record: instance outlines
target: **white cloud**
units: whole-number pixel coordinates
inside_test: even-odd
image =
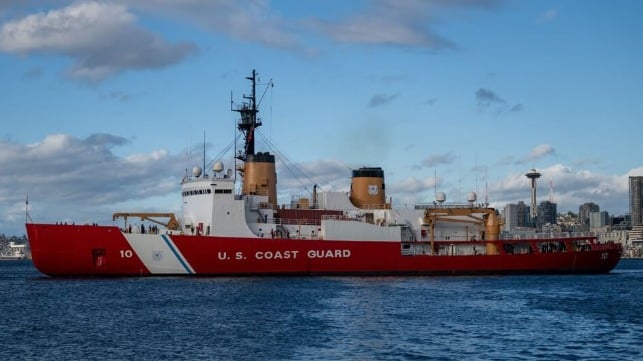
[[[340,21],[330,21],[320,18],[318,14],[305,15],[298,19],[286,19],[271,8],[269,1],[259,0],[248,2],[239,2],[223,0],[193,0],[185,1],[163,0],[155,1],[139,0],[119,1],[129,7],[184,20],[213,32],[226,34],[236,39],[258,43],[269,47],[296,51],[306,54],[316,54],[317,50],[309,48],[302,39],[303,34],[316,34],[341,43],[380,44],[425,48],[436,50],[455,46],[451,41],[439,35],[432,27],[438,23],[437,17],[448,9],[489,9],[497,6],[500,2],[496,0],[426,1],[420,0],[402,1],[379,0],[366,2],[364,8],[360,8]]]
[[[494,0],[430,1],[415,0],[402,2],[383,0],[367,2],[364,9],[358,9],[336,23],[323,20],[313,13],[296,18],[286,18],[272,8],[268,0],[241,2],[222,0],[127,0],[96,1],[87,0],[74,2],[67,6],[33,14],[5,22],[0,29],[0,51],[22,55],[43,54],[67,57],[74,62],[67,70],[67,76],[77,80],[97,82],[126,71],[161,68],[178,63],[197,51],[196,45],[189,42],[172,43],[141,25],[135,14],[164,17],[175,23],[182,22],[187,26],[197,26],[217,35],[222,34],[237,40],[256,43],[267,47],[295,52],[307,56],[315,55],[320,52],[303,40],[305,35],[318,35],[338,42],[397,45],[437,50],[454,46],[451,42],[437,34],[432,28],[437,22],[437,18],[448,9],[482,9],[495,7],[499,2]],[[1,9],[14,10],[22,7],[21,3],[12,1],[2,5]],[[43,3],[57,6],[70,2],[50,0]]]
[[[129,164],[134,165],[143,165],[147,164],[151,162],[162,160],[168,157],[168,152],[165,150],[157,150],[147,154],[138,154],[127,156],[125,159]]]
[[[558,204],[558,212],[565,212],[569,210],[577,212],[580,205],[587,202],[598,203],[601,209],[617,215],[625,213],[629,208],[629,176],[638,172],[643,173],[643,168],[634,169],[622,175],[606,175],[580,169],[576,169],[560,164],[556,164],[546,168],[537,170],[543,175],[537,182],[537,202],[548,200],[550,192],[550,183],[553,191],[553,201]],[[523,173],[515,173],[507,176],[503,179],[489,185],[490,198],[501,207],[508,203],[514,203],[521,200],[527,203],[530,201],[530,183]]]
[[[159,36],[138,26],[136,17],[122,5],[92,1],[74,3],[66,7],[30,15],[4,23],[0,29],[0,51],[19,54],[50,54],[68,57],[74,59],[74,64],[67,72],[74,79],[96,82],[127,70],[158,68],[177,63],[196,50],[195,44],[187,43],[170,44]]]
[[[440,165],[449,164],[453,163],[457,158],[451,151],[447,153],[439,154],[435,154],[431,155],[422,161],[422,166],[430,168]]]
[[[553,154],[555,151],[553,147],[551,145],[547,144],[540,144],[535,147],[528,155],[528,159],[537,159],[549,154]]]
[[[158,14],[170,17],[175,20],[181,20],[190,24],[196,24],[202,28],[212,32],[226,34],[238,40],[254,42],[270,47],[289,50],[302,50],[303,47],[297,34],[301,31],[294,28],[295,24],[286,20],[270,8],[270,3],[265,0],[244,1],[210,0],[189,0],[185,1],[165,0],[151,1],[143,0],[118,1],[131,7],[145,12]]]
[[[7,234],[22,233],[16,220],[24,219],[25,199],[28,193],[34,221],[54,221],[66,219],[84,220],[89,217],[95,221],[108,222],[115,204],[133,200],[142,201],[151,197],[161,197],[168,194],[177,195],[183,164],[178,156],[174,156],[161,149],[144,154],[137,154],[120,157],[113,153],[111,149],[129,143],[125,138],[108,134],[95,134],[83,139],[64,134],[52,134],[38,142],[26,145],[0,140],[0,187],[0,229]]]
[[[399,45],[426,47],[432,49],[448,48],[454,46],[451,42],[440,36],[429,28],[429,8],[427,3],[412,1],[402,3],[385,1],[376,1],[369,3],[370,7],[357,15],[350,16],[341,21],[334,22],[319,20],[316,25],[325,35],[338,42],[351,43]]]
[[[433,191],[436,185],[437,180],[433,177],[421,179],[412,176],[401,181],[390,185],[387,190],[389,191],[389,195],[396,194],[405,194],[408,196],[415,196],[419,193],[427,191]]]
[[[524,157],[520,160],[515,163],[518,164],[523,164],[541,159],[548,155],[555,154],[555,150],[552,145],[546,144],[541,144],[536,146]]]
[[[90,46],[98,39],[105,37],[105,31],[122,26],[129,26],[134,20],[134,16],[128,13],[124,7],[93,2],[78,3],[59,10],[54,10],[44,13],[29,15],[19,20],[9,22],[3,25],[0,40],[0,46],[4,51],[23,53],[34,51],[53,52],[60,50],[72,53],[79,52]]]
[[[279,191],[288,194],[295,194],[305,192],[307,187],[309,191],[312,191],[312,186],[316,184],[323,189],[328,190],[344,189],[349,187],[352,168],[345,163],[340,161],[328,160],[318,160],[313,162],[295,163],[290,163],[281,156],[277,154],[277,171],[279,175]]]
[[[406,1],[379,0],[366,3],[367,7],[355,15],[351,15],[340,21],[335,22],[320,20],[315,25],[329,37],[337,42],[352,43],[393,45],[400,46],[425,48],[433,50],[437,50],[456,47],[450,40],[438,34],[432,27],[438,24],[440,15],[446,10],[455,8],[482,9],[495,7],[499,2],[494,0],[462,1],[444,1],[436,0],[430,1],[414,0]]]

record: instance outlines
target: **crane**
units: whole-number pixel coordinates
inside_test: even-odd
[[[170,230],[179,230],[179,224],[174,213],[169,213],[129,212],[119,212],[113,214],[113,220],[123,217],[125,221],[125,226],[127,229],[127,217],[139,217],[142,222],[146,220],[163,226]],[[158,218],[168,218],[169,220],[165,222],[155,219]]]

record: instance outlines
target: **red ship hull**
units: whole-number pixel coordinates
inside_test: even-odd
[[[425,274],[429,275],[462,274],[483,274],[606,273],[613,269],[619,261],[622,249],[618,243],[599,244],[592,241],[591,247],[580,250],[567,249],[559,252],[538,252],[515,254],[502,251],[498,254],[478,255],[406,255],[401,252],[401,243],[392,241],[346,241],[195,236],[185,235],[128,234],[113,226],[86,226],[39,224],[26,224],[34,264],[39,271],[50,276],[141,276],[174,275],[218,276],[233,275],[334,275]]]

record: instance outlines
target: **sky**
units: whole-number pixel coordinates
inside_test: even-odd
[[[364,166],[384,168],[387,195],[396,207],[411,207],[416,203],[433,202],[436,192],[445,192],[448,202],[463,202],[471,191],[497,208],[520,201],[530,202],[530,182],[524,175],[534,168],[543,175],[538,182],[538,202],[552,199],[560,212],[577,212],[581,203],[594,202],[614,216],[629,213],[628,176],[643,175],[640,141],[643,131],[643,32],[643,2],[634,0],[605,1],[395,0],[269,0],[235,1],[213,0],[132,0],[128,1],[0,0],[0,234],[24,235],[26,201],[32,221],[112,224],[112,212],[181,211],[180,183],[188,168],[219,160],[232,169],[237,113],[231,111],[231,99],[238,105],[249,92],[248,77],[255,68],[259,75],[258,95],[262,125],[257,135],[257,150],[276,153],[280,203],[289,203],[292,197],[308,195],[314,183],[329,191],[349,190],[351,170]]]

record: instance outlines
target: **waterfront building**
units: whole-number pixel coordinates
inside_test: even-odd
[[[639,225],[643,225],[643,176],[629,176],[629,193],[630,203],[631,225],[634,226]]]
[[[591,212],[589,216],[589,224],[590,230],[603,227],[609,224],[609,217],[608,212],[604,211],[600,212]]]
[[[587,225],[591,224],[590,223],[590,213],[593,212],[599,212],[600,210],[600,206],[592,202],[582,204],[579,208],[579,219],[580,223]]]
[[[538,211],[538,219],[539,225],[552,224],[557,224],[557,204],[549,201],[542,201],[538,206],[537,213]]]
[[[525,228],[530,226],[530,207],[523,202],[524,201],[520,201],[516,204],[507,204],[503,210],[504,220],[504,231],[509,232],[518,228]]]

